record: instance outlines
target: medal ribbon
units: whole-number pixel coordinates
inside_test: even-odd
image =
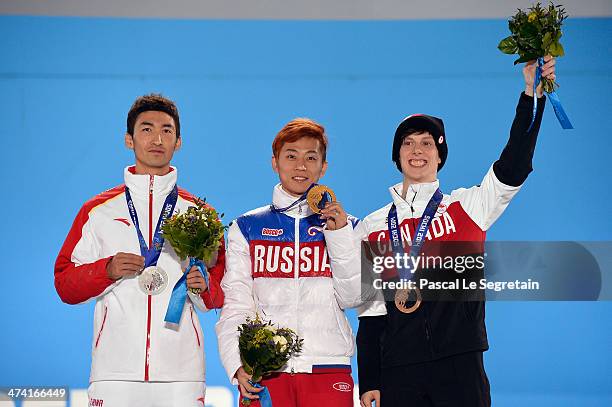
[[[282,208],[276,208],[272,203],[271,208],[272,210],[278,212],[282,213],[287,211],[300,203],[306,199],[309,191],[315,186],[318,184],[314,183],[313,183],[301,196],[290,205],[286,207]]]
[[[414,235],[409,253],[412,258],[417,257],[421,252],[429,225],[433,219],[436,211],[444,196],[438,187],[430,199],[424,211]],[[403,248],[396,206],[392,204],[387,217],[388,229],[393,251],[395,255],[402,255],[407,252]],[[409,268],[399,268],[398,272],[400,279],[408,281],[412,279],[412,262],[408,262]]]
[[[552,105],[557,118],[561,125],[563,129],[572,129],[574,128],[569,119],[562,106],[559,98],[555,91],[549,93],[546,92],[549,96],[550,101]],[[541,56],[538,60],[538,65],[536,69],[536,73],[535,78],[533,85],[533,98],[534,98],[532,119],[529,127],[527,132],[531,131],[534,124],[537,110],[537,94],[536,89],[539,84],[541,79],[542,67],[544,65],[544,61]]]
[[[249,383],[254,387],[258,388],[262,388],[263,390],[258,393],[251,393],[253,394],[257,394],[259,397],[260,406],[263,407],[273,407],[272,403],[271,396],[267,387],[263,386],[259,383],[255,382],[253,382],[249,380]],[[248,400],[250,400],[245,397],[243,397],[243,401]]]
[[[141,254],[145,259],[145,268],[147,267],[156,265],[162,250],[164,239],[161,233],[161,228],[166,220],[173,214],[178,197],[178,189],[176,184],[166,198],[152,239],[152,247],[148,248],[147,244],[141,232],[139,225],[138,216],[127,185],[125,188],[125,194],[129,213],[136,230],[139,241]]]
[[[191,257],[188,265],[181,277],[174,286],[168,306],[164,321],[175,324],[179,324],[179,323],[187,296],[187,285],[186,280],[188,272],[194,266],[196,266],[204,278],[208,288],[209,285],[209,280],[208,275],[206,272],[207,269],[203,262],[195,258]]]

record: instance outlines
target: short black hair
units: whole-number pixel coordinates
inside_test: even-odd
[[[149,94],[138,97],[130,109],[127,116],[127,133],[133,136],[134,132],[134,128],[137,118],[141,113],[149,111],[158,111],[166,113],[173,118],[175,124],[177,137],[180,137],[180,122],[178,109],[173,101],[159,94]]]

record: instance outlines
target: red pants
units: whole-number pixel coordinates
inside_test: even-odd
[[[268,388],[274,407],[310,407],[314,406],[321,407],[353,407],[353,390],[354,384],[350,373],[278,373],[264,378],[260,384]],[[260,407],[259,400],[253,400],[250,407]]]

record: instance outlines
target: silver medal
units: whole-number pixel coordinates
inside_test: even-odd
[[[156,295],[162,293],[168,285],[168,278],[167,274],[163,269],[158,266],[151,266],[144,269],[138,277],[138,283],[140,288],[142,292],[148,295]]]

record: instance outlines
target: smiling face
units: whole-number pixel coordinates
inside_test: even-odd
[[[140,174],[163,175],[167,174],[170,169],[170,162],[175,151],[179,149],[181,145],[181,138],[177,136],[174,119],[166,113],[158,111],[146,111],[139,114],[136,120],[134,127],[133,136],[126,132],[125,139],[125,143],[127,147],[134,150],[136,162],[136,173]]]
[[[411,184],[427,182],[434,182],[437,178],[437,172],[438,166],[441,161],[432,135],[428,132],[410,134],[404,137],[400,148],[399,155],[402,171],[404,178],[404,184]]]
[[[282,188],[288,193],[294,196],[299,197],[314,183],[318,182],[320,178],[324,175],[327,168],[327,162],[324,160],[319,140],[305,136],[293,142],[287,142],[283,144],[277,156],[272,156],[272,164],[274,171],[278,173]]]

